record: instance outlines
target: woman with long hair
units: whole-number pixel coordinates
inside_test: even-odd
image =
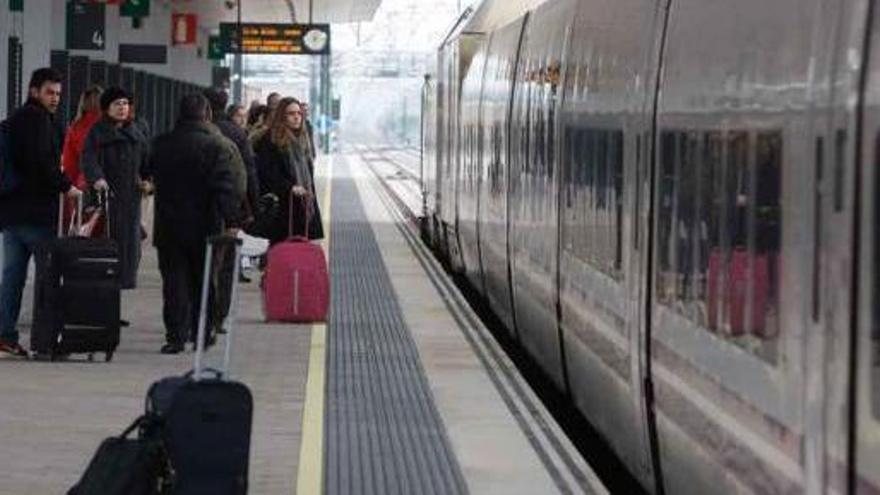
[[[79,190],[86,190],[86,179],[80,168],[80,160],[84,144],[89,132],[96,123],[101,120],[102,114],[100,104],[100,100],[103,90],[99,85],[91,85],[80,96],[76,116],[65,137],[62,154],[62,168],[64,173]]]
[[[137,271],[141,256],[141,229],[140,225],[142,192],[149,187],[143,177],[146,172],[148,153],[148,143],[140,127],[131,121],[130,108],[133,98],[128,92],[121,88],[113,87],[107,89],[101,97],[102,118],[88,134],[81,159],[81,165],[90,186],[98,191],[107,191],[109,195],[109,232],[119,248],[122,288],[129,289],[136,287]]]
[[[323,238],[323,231],[314,184],[312,156],[310,140],[304,125],[303,112],[298,100],[288,97],[281,100],[264,133],[255,142],[254,150],[256,155],[261,195],[271,194],[277,197],[280,205],[279,213],[273,222],[268,236],[271,243],[282,241],[289,236],[288,216],[291,205],[290,200],[292,195],[294,201],[293,205],[294,217],[292,233],[300,236],[305,232],[310,240]],[[309,220],[307,233],[305,225],[306,218]]]

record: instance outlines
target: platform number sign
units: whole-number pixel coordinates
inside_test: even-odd
[[[95,3],[72,0],[68,0],[66,7],[66,48],[72,50],[104,50],[106,43],[105,14],[106,5],[102,3]]]

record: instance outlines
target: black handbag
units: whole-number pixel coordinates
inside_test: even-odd
[[[78,483],[68,491],[68,495],[159,495],[167,475],[168,463],[160,438],[127,438],[135,429],[142,428],[148,420],[146,416],[141,416],[119,436],[107,438],[102,442],[84,474]]]
[[[270,193],[261,196],[253,213],[253,221],[244,228],[245,232],[252,236],[264,238],[269,238],[275,226],[279,220],[279,200],[277,196]]]

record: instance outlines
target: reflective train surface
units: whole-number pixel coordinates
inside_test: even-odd
[[[426,194],[426,235],[452,268],[482,294],[507,329],[606,440],[639,481],[652,493],[880,493],[880,194],[880,7],[867,0],[489,0],[463,14],[439,48],[437,72],[425,89],[423,186]]]

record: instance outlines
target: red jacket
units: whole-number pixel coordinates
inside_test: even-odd
[[[81,170],[79,164],[85,141],[91,129],[102,117],[101,112],[89,112],[72,124],[67,133],[65,139],[62,152],[62,168],[63,172],[78,189],[85,190],[87,183],[85,176]]]

